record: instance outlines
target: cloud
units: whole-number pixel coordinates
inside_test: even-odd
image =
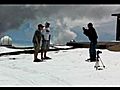
[[[66,42],[71,40],[75,38],[77,35],[72,31],[70,29],[64,22],[63,19],[58,19],[56,22],[56,34],[57,32],[56,37],[53,42],[57,44],[65,44]]]
[[[11,29],[16,29],[20,27],[20,25],[21,25],[27,20],[32,20],[34,21],[38,18],[36,17],[46,18],[44,17],[48,17],[56,10],[52,8],[54,7],[50,7],[51,9],[51,10],[48,8],[44,6],[39,6],[35,5],[37,6],[23,5],[1,5],[0,8],[0,33],[3,32],[4,32]]]
[[[51,22],[51,27],[57,30],[53,30],[53,35],[55,34],[56,37],[52,36],[54,37],[53,40],[56,43],[64,43],[64,42],[77,37],[77,34],[70,29],[73,28],[77,26],[81,26],[80,27],[84,26],[89,22],[93,22],[96,27],[101,27],[101,25],[105,25],[102,23],[108,23],[111,21],[115,20],[115,18],[112,18],[111,14],[114,13],[118,13],[120,10],[119,5],[1,5],[0,8],[0,33],[2,33],[12,29],[19,30],[21,29],[19,29],[26,21],[31,20],[33,21],[35,26],[36,26],[37,23],[42,23],[48,20]]]

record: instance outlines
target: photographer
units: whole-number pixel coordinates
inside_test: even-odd
[[[90,42],[90,47],[89,52],[90,58],[86,60],[89,61],[89,59],[91,63],[92,62],[96,61],[96,49],[97,41],[98,37],[96,32],[94,28],[92,23],[88,23],[87,27],[88,25],[88,29],[86,29],[83,27],[84,34],[89,38]]]

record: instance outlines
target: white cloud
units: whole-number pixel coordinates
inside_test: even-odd
[[[16,29],[17,31],[19,27],[23,24],[25,20],[32,20],[34,23],[33,27],[36,27],[38,23],[43,23],[48,20],[51,22],[52,22],[52,28],[56,28],[56,31],[54,32],[58,33],[56,37],[58,40],[62,40],[65,38],[66,40],[70,39],[72,38],[68,37],[69,35],[73,38],[77,37],[76,36],[76,34],[72,31],[70,29],[75,27],[77,26],[84,27],[82,26],[87,27],[85,26],[89,23],[87,22],[92,22],[95,26],[96,27],[104,27],[104,23],[108,23],[116,19],[110,15],[113,13],[119,13],[120,11],[120,5],[32,5],[26,4],[28,5],[20,5],[16,6],[8,5],[0,6],[0,20],[1,18],[0,25],[0,32],[4,32],[11,29]],[[63,39],[62,37],[63,35],[64,37]],[[65,41],[65,40],[63,41],[64,43]],[[54,22],[53,20],[54,17]],[[109,28],[111,27],[106,27]],[[67,37],[68,39],[66,39]],[[9,24],[6,24],[7,23]],[[62,34],[59,34],[60,33]]]

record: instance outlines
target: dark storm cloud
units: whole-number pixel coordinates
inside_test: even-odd
[[[34,10],[30,8],[28,8],[21,6],[17,7],[19,6],[0,6],[0,32],[5,32],[5,31],[10,29],[17,28],[24,22],[24,20],[31,18],[32,19],[36,17],[32,14],[35,14],[31,12],[35,11]]]
[[[97,6],[92,5],[88,6],[84,5],[48,5],[50,6],[44,5],[17,5],[19,6],[15,5],[8,6],[6,5],[1,5],[0,8],[0,32],[5,32],[5,31],[10,29],[17,28],[26,20],[29,19],[35,20],[37,16],[38,17],[42,17],[40,18],[48,17],[48,18],[52,16],[56,16],[55,20],[56,19],[58,19],[58,17],[65,18],[63,17],[68,17],[74,20],[77,19],[87,18],[89,19],[100,20],[111,15],[109,14],[113,12],[112,11],[113,6],[99,6],[95,5]],[[116,10],[119,11],[119,9]]]
[[[66,8],[65,8],[60,11],[59,10],[59,14],[57,14],[62,16],[63,15],[65,17],[69,17],[74,20],[75,19],[80,19],[85,18],[89,19],[98,20],[98,21],[102,19],[110,17],[112,13],[114,13],[117,9],[118,11],[118,6],[116,7],[117,6],[107,5],[75,5],[71,6],[66,6]]]
[[[34,20],[37,18],[35,17],[40,17],[45,18],[43,17],[48,17],[53,13],[55,12],[56,14],[56,9],[58,10],[57,8],[51,7],[50,6],[50,10],[48,7],[42,6],[29,6],[21,5],[23,6],[19,5],[13,5],[9,6],[5,5],[1,5],[0,8],[0,33],[3,32],[4,32],[11,29],[16,29],[26,20],[30,20],[28,19]]]
[[[38,23],[40,19],[45,18],[52,20],[54,20],[52,24],[54,24],[52,28],[56,28],[55,33],[59,33],[58,34],[55,40],[56,41],[65,42],[70,39],[74,39],[76,36],[76,34],[69,28],[73,28],[77,26],[78,25],[83,25],[83,21],[85,25],[86,23],[87,25],[86,18],[88,21],[92,21],[91,20],[97,23],[99,22],[99,24],[104,20],[105,22],[109,22],[109,18],[111,18],[111,14],[114,13],[119,12],[120,10],[119,5],[8,5],[1,5],[0,8],[0,33],[5,32],[8,30],[13,29],[19,30],[17,29],[27,20],[38,21]],[[65,22],[65,18],[67,18],[66,20]],[[71,24],[72,22],[72,26]],[[50,19],[51,18],[53,19]]]

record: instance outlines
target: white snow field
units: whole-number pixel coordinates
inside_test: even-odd
[[[86,62],[85,60],[90,57],[88,51],[90,50],[87,48],[80,48],[76,49],[64,50],[56,51],[52,51],[48,52],[48,56],[52,57],[52,59],[50,60],[46,60],[43,62],[33,62],[33,54],[27,54],[13,55],[1,56],[0,59],[0,86],[19,86],[26,86],[24,87],[30,86],[34,87],[51,86],[58,86],[56,87],[63,86],[61,87],[68,86],[72,87],[81,86],[103,86],[101,87],[108,86],[119,86],[120,84],[120,52],[114,52],[103,49],[98,49],[103,52],[100,55],[101,59],[103,62],[105,66],[106,67],[102,69],[104,70],[97,70],[94,68],[95,62]],[[4,52],[19,51],[18,49],[15,50],[3,47],[0,47],[0,53]],[[39,54],[39,59],[40,57],[40,52]]]

